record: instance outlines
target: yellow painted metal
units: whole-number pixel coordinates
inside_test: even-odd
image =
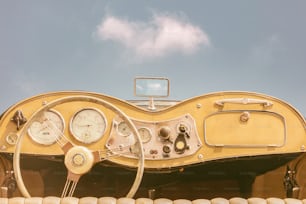
[[[185,114],[190,114],[196,123],[196,128],[203,145],[196,153],[190,156],[176,159],[152,160],[145,162],[145,168],[150,169],[166,169],[188,165],[196,164],[208,161],[237,157],[304,152],[306,143],[306,130],[305,119],[296,109],[286,102],[276,98],[262,94],[246,92],[221,92],[208,94],[199,96],[182,101],[177,104],[161,110],[151,111],[136,106],[126,101],[102,94],[88,92],[70,91],[64,92],[53,92],[35,96],[22,101],[12,106],[3,114],[0,123],[0,151],[6,153],[14,153],[14,145],[12,141],[18,132],[16,124],[11,120],[17,110],[21,110],[24,116],[28,118],[40,107],[62,97],[77,96],[90,96],[100,98],[112,104],[121,110],[130,117],[137,120],[155,122],[169,120],[179,117]],[[64,135],[71,141],[77,145],[82,145],[92,150],[106,150],[105,144],[112,126],[112,121],[116,114],[108,108],[90,101],[71,101],[73,102],[58,105],[52,108],[60,113],[64,119],[65,123]],[[84,144],[74,139],[69,130],[69,124],[73,114],[83,108],[96,108],[103,112],[107,121],[107,128],[103,136],[99,141],[89,144]],[[25,154],[40,155],[64,155],[62,150],[56,143],[49,146],[37,144],[28,136],[24,138],[21,152]],[[133,158],[115,157],[108,160],[129,167],[135,168],[137,164]],[[240,118],[247,115],[247,122]],[[259,101],[269,101],[268,105]],[[219,100],[226,101],[220,105]]]

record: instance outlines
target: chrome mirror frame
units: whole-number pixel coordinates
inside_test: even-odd
[[[169,91],[170,83],[168,78],[162,77],[136,77],[134,80],[134,95],[140,97],[146,97],[150,98],[148,109],[153,110],[157,109],[156,108],[154,102],[154,98],[159,98],[168,97],[169,95]]]

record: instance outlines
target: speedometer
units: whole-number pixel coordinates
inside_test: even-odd
[[[57,139],[63,134],[64,128],[64,121],[61,115],[57,112],[53,110],[48,110],[41,115],[36,119],[34,121],[30,126],[28,129],[28,133],[31,138],[36,142],[40,144],[46,145],[50,145],[56,142]]]

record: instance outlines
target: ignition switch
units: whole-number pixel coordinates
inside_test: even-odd
[[[179,129],[179,132],[177,137],[174,143],[174,147],[175,151],[179,154],[181,154],[185,152],[185,150],[189,148],[187,144],[186,138],[190,138],[190,137],[187,131],[186,132],[186,128],[185,125],[181,124],[178,129]]]

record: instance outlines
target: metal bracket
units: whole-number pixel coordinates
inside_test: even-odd
[[[295,176],[296,178],[296,170],[291,170],[289,166],[287,166],[287,169],[285,174],[284,177],[283,181],[284,187],[286,191],[286,196],[289,198],[298,198],[298,195],[300,190],[299,185],[298,186]]]
[[[22,125],[27,122],[27,120],[24,116],[21,110],[17,110],[14,115],[12,119],[11,120],[15,122],[17,126],[17,130],[19,130]]]
[[[265,107],[269,107],[273,105],[273,103],[269,101],[265,100],[258,99],[244,98],[231,98],[229,99],[224,99],[216,101],[215,104],[219,106],[223,107],[225,103],[244,104],[242,105],[253,104],[261,104]]]

